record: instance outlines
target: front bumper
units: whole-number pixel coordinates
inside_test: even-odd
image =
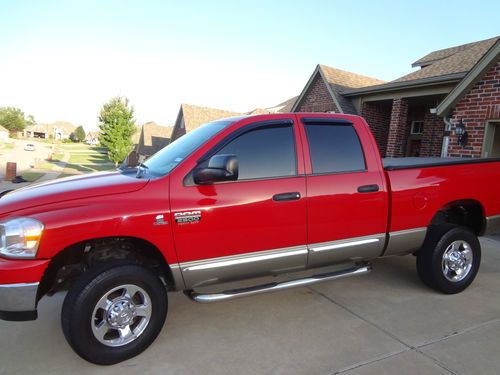
[[[5,284],[0,285],[0,319],[15,321],[33,320],[37,318],[37,313],[36,309],[38,288],[39,282],[33,283]]]
[[[0,319],[15,321],[33,320],[37,318],[37,314],[36,310],[38,299],[38,287],[45,271],[49,263],[49,260],[15,260],[0,258]]]

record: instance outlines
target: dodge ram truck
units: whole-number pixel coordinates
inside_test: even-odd
[[[376,258],[412,254],[416,256],[416,269],[423,283],[440,292],[451,294],[461,292],[473,282],[480,266],[481,252],[478,236],[500,231],[500,159],[381,159],[377,145],[364,119],[356,116],[320,113],[299,113],[233,117],[205,124],[173,142],[135,168],[127,168],[52,181],[5,193],[0,199],[0,318],[15,321],[37,319],[37,303],[43,296],[66,290],[61,317],[63,333],[72,349],[84,359],[97,364],[113,364],[135,356],[147,348],[160,332],[167,315],[167,291],[182,291],[196,302],[220,301],[367,273],[371,268],[370,261]],[[244,282],[249,286],[227,287]],[[271,278],[272,282],[261,282],[264,277]]]

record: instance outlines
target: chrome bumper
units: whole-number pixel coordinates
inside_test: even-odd
[[[37,300],[38,282],[34,283],[4,284],[0,284],[0,319],[17,321],[26,320],[33,320],[37,318],[37,314],[36,310]]]

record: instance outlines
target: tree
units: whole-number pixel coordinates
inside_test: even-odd
[[[24,112],[18,108],[10,107],[0,107],[0,125],[4,127],[8,130],[13,133],[18,131],[22,131],[27,125],[31,125],[35,123],[34,117],[30,115],[26,119]]]
[[[82,142],[85,140],[86,136],[85,130],[84,130],[83,126],[79,125],[75,130],[73,134],[73,138],[78,142]]]
[[[117,166],[119,162],[123,161],[132,150],[133,148],[132,136],[136,129],[133,107],[129,105],[129,100],[118,96],[113,98],[102,106],[99,118],[99,127],[101,131],[99,135],[99,142],[108,149],[108,156]]]

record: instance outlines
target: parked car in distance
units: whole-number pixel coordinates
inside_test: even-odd
[[[26,144],[24,148],[25,151],[35,151],[35,145],[33,144]]]
[[[417,273],[425,285],[445,294],[460,293],[472,283],[479,269],[481,257],[480,236],[500,231],[500,159],[434,159],[416,158],[383,160],[368,125],[362,117],[348,115],[320,113],[289,113],[227,118],[204,125],[177,139],[134,169],[92,174],[49,182],[7,193],[0,198],[0,318],[8,320],[32,320],[37,318],[37,302],[44,296],[68,289],[62,309],[62,328],[69,345],[83,358],[96,364],[114,364],[139,354],[155,340],[166,319],[168,303],[167,291],[182,291],[195,302],[221,301],[367,273],[371,268],[370,261],[382,257],[415,254]],[[259,277],[278,275],[286,280],[263,283]],[[223,286],[234,281],[251,284],[243,288]]]

